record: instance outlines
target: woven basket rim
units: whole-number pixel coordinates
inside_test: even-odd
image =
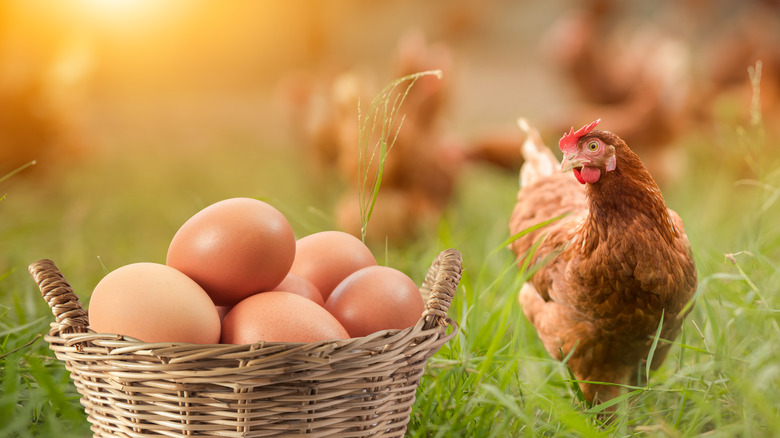
[[[156,350],[171,348],[189,348],[194,351],[206,349],[219,350],[225,353],[250,349],[284,347],[288,348],[305,347],[312,349],[322,346],[335,344],[341,346],[353,344],[360,340],[383,339],[396,335],[423,329],[424,319],[420,318],[415,325],[402,329],[389,329],[381,330],[365,336],[341,339],[327,339],[309,343],[299,342],[273,342],[261,341],[245,344],[226,344],[220,343],[200,344],[181,342],[158,342],[150,343],[125,335],[110,333],[100,333],[88,328],[86,332],[63,334],[59,325],[55,322],[50,323],[50,330],[43,338],[48,341],[54,338],[61,338],[66,340],[66,345],[90,343],[97,346],[111,348],[111,354],[115,355],[146,350]],[[459,328],[456,322],[450,318],[445,318],[444,327],[450,328],[457,331]]]

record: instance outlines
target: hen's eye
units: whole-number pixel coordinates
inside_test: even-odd
[[[596,151],[599,147],[599,146],[598,142],[594,141],[590,141],[592,142],[588,143],[587,148],[591,151]]]

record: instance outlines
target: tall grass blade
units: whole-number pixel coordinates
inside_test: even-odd
[[[373,100],[364,119],[358,103],[359,135],[359,148],[358,190],[361,225],[361,238],[365,243],[368,224],[374,209],[382,181],[386,159],[396,140],[403,123],[403,118],[396,124],[399,111],[409,92],[418,79],[425,76],[434,76],[440,79],[443,73],[439,70],[431,70],[408,75],[395,80],[386,86]],[[371,171],[376,159],[376,172]]]
[[[36,164],[35,160],[29,162],[24,164],[3,176],[0,177],[0,183],[1,183],[15,175],[28,168]]]
[[[497,249],[502,249],[506,247],[518,239],[537,230],[560,220],[571,214],[568,212],[560,215],[547,220],[541,222],[525,229],[513,235],[503,242]]]
[[[657,347],[661,332],[663,326],[665,313],[662,308],[662,312],[658,327],[649,351],[646,364],[645,377],[649,383],[649,378],[654,355]]]
[[[592,414],[598,414],[603,412],[607,409],[618,404],[635,396],[645,391],[644,389],[640,388],[620,395],[610,400],[593,406],[587,410],[587,413]]]
[[[750,110],[750,123],[752,127],[762,127],[761,99],[760,96],[760,86],[762,71],[762,61],[757,59],[755,66],[748,67],[748,71],[752,90],[752,94]]]

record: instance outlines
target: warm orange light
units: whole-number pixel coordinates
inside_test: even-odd
[[[83,0],[87,6],[94,8],[94,9],[108,13],[117,13],[129,11],[135,8],[144,7],[144,3],[149,4],[149,1],[135,0]]]
[[[128,27],[136,29],[164,21],[179,13],[186,2],[178,0],[78,0],[82,15],[89,20],[102,25],[117,28]]]
[[[114,19],[120,17],[137,16],[148,11],[155,3],[162,4],[166,2],[156,2],[149,0],[81,0],[82,8],[86,14],[90,15],[95,18]]]

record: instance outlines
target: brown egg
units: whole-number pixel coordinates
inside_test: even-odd
[[[370,266],[353,273],[338,285],[326,301],[325,308],[338,319],[352,337],[361,337],[384,329],[403,329],[415,325],[421,317],[424,310],[424,305],[420,291],[414,281],[402,272],[392,268],[383,266]]]
[[[348,339],[349,335],[339,322],[321,306],[306,298],[290,292],[273,291],[259,293],[241,301],[228,312],[223,321],[221,342],[229,344],[247,344],[261,341],[272,342],[300,342],[307,343],[335,339]]]
[[[145,342],[179,342],[203,344],[219,343],[220,334],[220,318],[216,308],[209,296],[198,284],[184,274],[169,266],[155,263],[136,263],[121,267],[107,274],[96,286],[89,301],[88,314],[91,329],[99,333],[115,333],[132,337]]]
[[[289,273],[285,278],[275,289],[278,291],[292,292],[305,297],[313,301],[321,306],[324,306],[324,300],[321,294],[315,285],[307,279],[295,274]]]
[[[338,231],[326,231],[316,233],[300,238],[296,244],[296,256],[292,266],[290,272],[305,278],[312,282],[319,290],[324,300],[327,300],[330,294],[337,285],[348,276],[360,269],[369,266],[375,266],[377,262],[369,249],[361,240],[350,234]]]
[[[287,274],[295,256],[295,239],[292,228],[282,213],[267,203],[249,198],[232,198],[215,203],[201,210],[184,223],[174,236],[168,250],[166,263],[189,276],[204,288],[217,305],[231,305],[255,293],[274,289]]]

